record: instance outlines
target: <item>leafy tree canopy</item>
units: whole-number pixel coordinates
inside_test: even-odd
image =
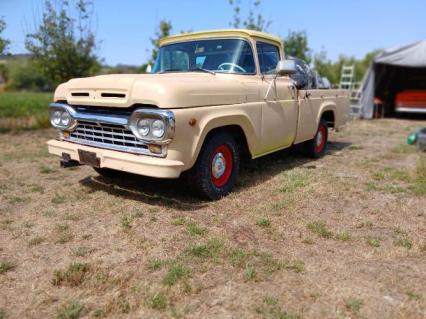
[[[82,77],[95,74],[99,69],[99,59],[95,53],[96,45],[95,36],[91,29],[91,19],[93,10],[93,3],[89,0],[74,0],[71,5],[69,0],[60,1],[59,6],[55,0],[46,0],[42,20],[36,31],[26,36],[26,41],[25,45],[27,49],[32,55],[32,60],[34,64],[48,80],[52,86],[76,77]]]
[[[296,57],[301,59],[305,61],[308,65],[311,61],[312,52],[308,45],[308,39],[307,35],[305,31],[289,31],[288,35],[284,40],[284,48],[286,56]]]
[[[260,6],[261,2],[260,0],[256,0],[254,3],[254,7],[250,5],[248,15],[242,22],[241,17],[241,0],[229,0],[229,4],[233,7],[233,21],[229,22],[231,26],[238,29],[242,27],[246,29],[254,30],[259,31],[266,31],[269,27],[272,21],[267,21],[260,13],[256,13]]]
[[[2,37],[1,35],[5,29],[6,28],[6,24],[3,18],[0,17],[0,54],[4,54],[7,50],[8,46],[10,43],[10,41]]]

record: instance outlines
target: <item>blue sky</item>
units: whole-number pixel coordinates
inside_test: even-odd
[[[268,32],[284,37],[290,30],[306,30],[311,48],[316,52],[325,49],[331,59],[336,59],[339,54],[352,55],[359,57],[376,48],[388,48],[426,39],[426,0],[352,0],[340,1],[324,0],[320,1],[308,0],[263,0],[259,10],[266,19],[272,21]],[[228,28],[233,14],[232,10],[227,0],[182,0],[178,1],[166,0],[95,0],[95,14],[94,29],[99,42],[98,55],[104,59],[106,63],[113,65],[119,63],[140,65],[150,57],[150,40],[162,18],[172,21],[174,34],[184,30],[201,30],[223,28]],[[24,41],[25,34],[34,30],[34,15],[41,16],[43,0],[0,0],[0,16],[4,17],[8,26],[3,35],[12,41],[11,53],[25,53]],[[241,0],[242,7],[246,9],[252,0]],[[246,16],[247,11],[243,10],[242,17]]]

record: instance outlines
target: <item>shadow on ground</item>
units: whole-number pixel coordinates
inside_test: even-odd
[[[181,210],[187,211],[200,209],[208,205],[208,202],[202,200],[194,194],[184,174],[180,179],[161,179],[153,178],[122,172],[117,172],[117,177],[111,178],[100,176],[89,176],[79,181],[82,185],[97,191],[101,190],[117,197],[139,201],[152,205],[171,207]],[[235,192],[239,192],[243,189],[257,185],[264,182],[285,171],[300,166],[306,166],[309,168],[316,168],[315,159],[303,157],[297,147],[292,148],[277,152],[258,159],[248,161],[242,164],[238,184],[236,185]],[[329,156],[348,147],[351,143],[339,142],[329,142],[325,156]]]

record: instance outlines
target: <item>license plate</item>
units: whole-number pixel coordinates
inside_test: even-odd
[[[96,155],[96,153],[82,150],[79,149],[78,151],[79,155],[80,163],[94,167],[100,167],[100,157],[99,159]]]

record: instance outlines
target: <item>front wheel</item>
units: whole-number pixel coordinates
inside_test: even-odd
[[[240,162],[240,157],[237,145],[234,138],[229,133],[221,132],[213,135],[207,138],[201,150],[196,163],[190,173],[190,182],[197,192],[203,197],[212,200],[216,200],[228,194],[233,188],[235,184],[239,170]]]
[[[304,153],[308,156],[313,158],[317,158],[321,157],[324,153],[327,147],[328,139],[328,126],[327,122],[323,119],[321,119],[316,133],[313,139],[305,142],[304,145]]]

